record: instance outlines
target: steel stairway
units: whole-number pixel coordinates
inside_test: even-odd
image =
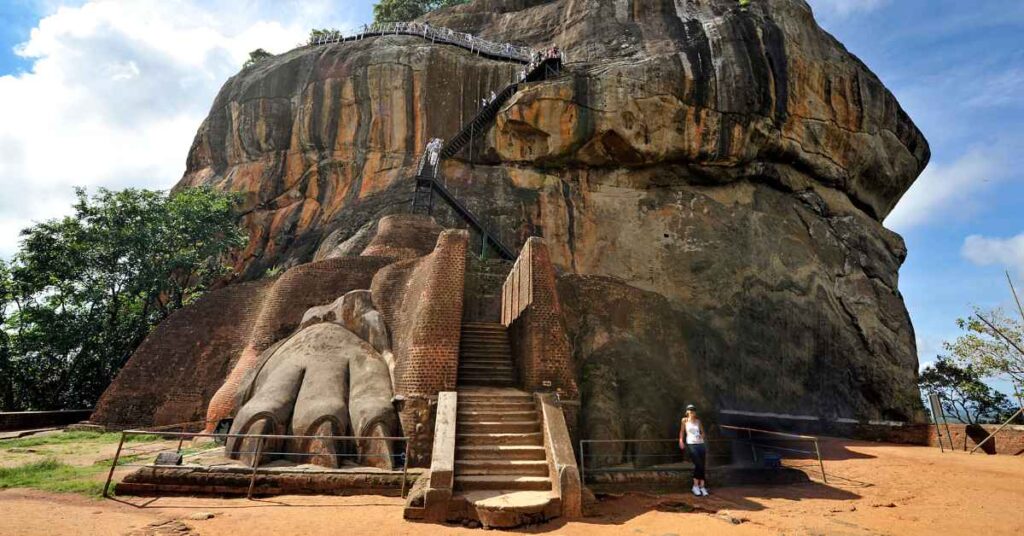
[[[482,250],[489,244],[495,248],[501,257],[507,260],[514,260],[516,256],[515,252],[501,241],[496,234],[487,229],[477,216],[448,190],[440,179],[438,168],[441,160],[454,157],[474,139],[487,132],[504,104],[518,91],[522,83],[544,80],[560,74],[562,62],[560,57],[546,58],[537,64],[526,75],[522,82],[513,83],[505,87],[494,99],[485,106],[452,138],[441,149],[437,163],[432,166],[429,162],[429,155],[425,152],[421,158],[420,166],[416,178],[416,187],[413,195],[412,212],[429,215],[433,213],[435,193],[464,221],[482,237]]]

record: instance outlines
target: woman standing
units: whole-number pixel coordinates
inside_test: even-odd
[[[697,414],[695,406],[691,404],[686,407],[684,416],[681,423],[680,436],[680,448],[686,451],[694,465],[692,493],[697,496],[708,496],[709,492],[706,487],[705,476],[706,456],[705,435],[703,426]]]

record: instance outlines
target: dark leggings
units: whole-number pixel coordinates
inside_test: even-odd
[[[704,444],[687,444],[686,446],[687,452],[691,460],[694,465],[693,478],[699,480],[705,480],[706,448]]]

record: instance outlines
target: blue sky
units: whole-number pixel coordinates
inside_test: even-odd
[[[180,177],[191,140],[218,88],[243,62],[248,51],[261,46],[276,53],[294,47],[312,27],[352,28],[371,19],[370,0],[74,0],[0,0],[0,131],[0,257],[9,257],[16,248],[18,230],[31,222],[67,213],[74,185],[168,188]],[[1008,269],[1024,281],[1024,103],[1024,1],[1007,0],[810,0],[820,23],[879,75],[931,141],[933,162],[885,223],[906,238],[910,255],[901,273],[901,286],[917,332],[922,363],[933,360],[944,341],[956,337],[955,318],[968,314],[973,306],[1009,306],[1003,270]]]

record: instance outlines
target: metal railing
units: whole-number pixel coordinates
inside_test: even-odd
[[[225,448],[218,446],[202,449],[181,455],[185,439],[208,438],[222,445],[230,438],[253,439],[258,441],[253,451],[232,451],[234,455],[252,454],[250,479],[246,496],[251,499],[255,488],[257,475],[260,474],[260,461],[266,456],[297,457],[310,456],[324,456],[320,453],[278,452],[267,450],[268,443],[285,440],[316,440],[321,441],[354,442],[387,441],[389,454],[333,453],[329,455],[341,458],[356,458],[365,459],[386,456],[392,459],[391,467],[401,466],[401,496],[405,497],[408,486],[408,470],[410,443],[410,437],[375,437],[263,434],[243,434],[190,432],[186,431],[176,432],[166,431],[167,426],[149,429],[123,430],[103,488],[102,497],[109,497],[109,489],[115,470],[119,467],[163,467],[156,464],[118,463],[124,455],[133,458],[143,455],[153,455],[159,452],[150,450],[140,453],[132,453],[131,447],[125,448],[126,438],[133,436],[158,436],[164,439],[178,438],[177,447],[172,451],[182,456],[182,461]],[[304,473],[309,471],[279,466],[272,468],[271,473]],[[401,442],[405,444],[401,452],[396,454],[391,447],[392,442]],[[205,420],[186,424],[205,424]],[[170,427],[178,427],[182,425],[170,425]]]
[[[720,425],[719,429],[732,431],[747,435],[746,440],[739,436],[733,440],[742,441],[750,445],[753,458],[757,462],[757,449],[794,453],[816,457],[822,477],[823,482],[828,483],[822,459],[818,437],[752,428],[724,425]],[[766,444],[770,439],[760,437],[755,440],[754,435],[782,438],[787,443],[797,442],[795,443],[806,442],[813,444],[814,451],[797,449],[783,446]]]
[[[669,439],[580,440],[580,464],[581,481],[586,484],[588,474],[615,473],[669,472],[687,473],[693,469],[692,462],[686,460],[688,456],[678,446],[679,438]],[[707,467],[718,466],[717,461],[729,457],[728,450],[713,447],[731,442],[727,440],[711,440],[704,443],[707,447]],[[624,452],[617,453],[595,452],[593,447],[616,444],[625,446]],[[600,461],[607,458],[617,459],[612,462]],[[654,446],[654,449],[643,449],[644,446]]]
[[[396,22],[379,24],[364,25],[362,30],[350,36],[344,36],[339,32],[326,32],[308,45],[317,46],[335,43],[361,40],[370,37],[390,35],[406,35],[457,46],[482,55],[524,63],[529,63],[536,53],[532,48],[505,43],[498,43],[468,34],[441,27],[435,27],[425,23],[407,22]]]
[[[611,473],[673,472],[684,473],[693,469],[692,463],[686,460],[687,456],[679,447],[679,438],[667,439],[580,440],[579,447],[581,481],[586,484],[588,475]],[[707,455],[707,468],[727,465],[721,461],[732,461],[732,447],[738,443],[750,447],[754,463],[764,458],[763,452],[789,453],[816,457],[823,482],[828,483],[817,437],[732,426],[720,425],[720,429],[740,433],[737,437],[724,438],[706,441]],[[790,445],[770,445],[771,440],[760,436],[778,437],[787,444],[806,442],[813,444],[813,451],[794,448]],[[601,445],[624,445],[620,452],[595,452],[595,448]]]

